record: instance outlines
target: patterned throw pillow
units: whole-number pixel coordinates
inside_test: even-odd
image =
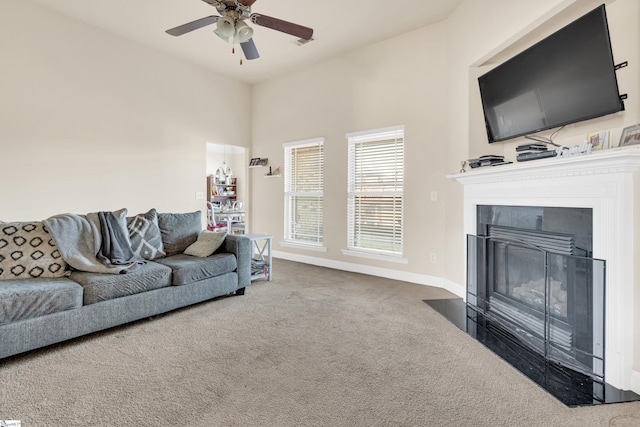
[[[37,277],[49,278],[62,277],[66,274],[67,264],[62,258],[55,243],[42,222],[12,222],[8,223],[0,223],[0,280],[39,278]]]
[[[223,243],[227,233],[225,232],[202,231],[199,235],[196,241],[185,249],[184,254],[200,257],[207,257],[213,254]]]
[[[148,212],[127,218],[127,224],[131,246],[135,254],[139,257],[146,260],[154,260],[165,256],[161,233],[158,224],[158,215],[155,209],[148,210]]]

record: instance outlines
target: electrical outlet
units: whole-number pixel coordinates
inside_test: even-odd
[[[433,203],[434,202],[438,200],[438,195],[437,191],[431,191],[430,195],[430,199]]]
[[[430,256],[430,261],[431,263],[435,263],[437,262],[437,258],[436,253],[431,253]]]
[[[195,193],[195,197],[197,200],[201,200],[204,199],[204,192],[200,191],[196,191]]]

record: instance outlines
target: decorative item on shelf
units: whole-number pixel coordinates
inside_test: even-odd
[[[608,131],[603,131],[587,135],[586,140],[591,146],[592,151],[607,149],[611,148],[611,144],[610,131],[606,130]]]
[[[624,128],[618,146],[621,147],[631,145],[640,144],[640,124]]]
[[[590,141],[586,141],[581,144],[571,147],[559,147],[555,150],[558,157],[566,158],[569,157],[574,157],[591,154],[592,150],[592,145]]]
[[[467,162],[468,161],[464,160],[460,162],[461,164],[461,166],[460,173],[464,173],[466,172]]]
[[[268,165],[268,158],[252,158],[250,162],[249,167],[262,167]]]
[[[272,170],[272,167],[269,167],[269,172],[265,174],[265,177],[271,177],[280,176],[280,167],[278,167]]]

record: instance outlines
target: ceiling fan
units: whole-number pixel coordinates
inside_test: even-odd
[[[178,36],[212,24],[217,23],[217,27],[214,33],[223,40],[234,43],[239,43],[247,60],[259,59],[259,54],[252,38],[253,34],[253,29],[243,21],[249,20],[254,24],[292,35],[307,41],[311,40],[313,35],[313,29],[258,13],[251,13],[251,6],[258,0],[201,0],[216,8],[220,16],[212,15],[179,26],[166,31],[169,35]]]

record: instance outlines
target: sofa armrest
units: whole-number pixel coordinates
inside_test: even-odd
[[[227,234],[225,241],[225,252],[233,253],[237,257],[238,289],[243,288],[251,284],[251,264],[252,248],[250,239],[241,235],[237,235]]]

